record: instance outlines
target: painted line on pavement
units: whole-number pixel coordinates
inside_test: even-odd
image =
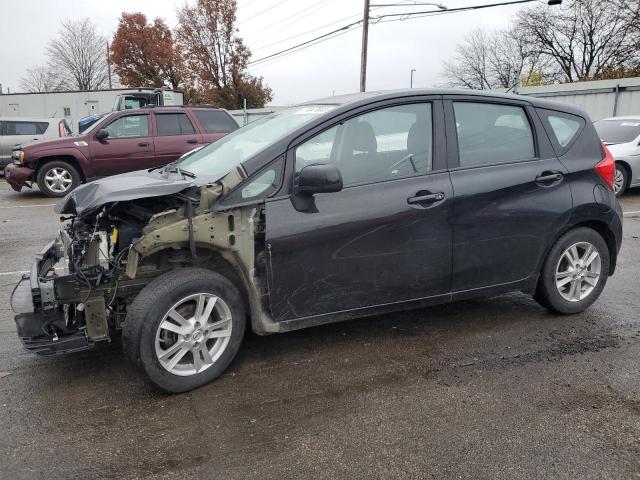
[[[0,209],[22,208],[31,208],[40,207],[53,206],[57,205],[54,203],[50,203],[52,204],[44,204],[24,205],[4,206],[0,206]]]
[[[640,211],[630,211],[628,212],[623,212],[623,215],[626,216],[636,215],[640,214]]]

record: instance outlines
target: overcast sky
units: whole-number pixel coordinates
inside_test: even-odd
[[[370,25],[370,36],[367,90],[405,88],[409,86],[411,68],[415,68],[414,86],[433,86],[443,82],[441,75],[442,63],[454,53],[455,47],[467,32],[479,27],[494,28],[507,26],[513,14],[524,6],[507,6],[472,12],[464,12]],[[163,16],[172,27],[176,22],[175,8],[185,0],[0,0],[3,22],[0,31],[0,84],[14,92],[18,90],[20,79],[26,69],[45,63],[44,49],[49,39],[57,33],[61,19],[89,17],[96,24],[99,32],[112,37],[121,11],[141,11],[149,17]],[[359,89],[361,27],[348,33],[269,63],[250,67],[251,73],[263,77],[274,92],[273,105],[284,105],[310,99],[355,91]],[[258,59],[352,22],[362,16],[363,0],[238,0],[238,25],[240,34],[253,52],[253,59]],[[391,7],[372,9],[372,14],[405,11],[425,11],[436,7],[415,6],[408,8]],[[489,0],[440,0],[442,4],[450,8],[493,2]],[[396,3],[400,0],[371,0],[371,4]]]

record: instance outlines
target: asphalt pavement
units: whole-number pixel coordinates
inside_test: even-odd
[[[126,362],[119,346],[54,358],[41,358],[25,352],[18,341],[8,299],[13,287],[34,256],[59,228],[58,218],[52,211],[53,201],[36,192],[16,193],[0,180],[0,479],[207,478],[239,479],[374,478],[497,479],[639,479],[640,470],[640,190],[632,191],[621,200],[626,213],[624,240],[616,275],[610,279],[600,299],[583,314],[567,317],[551,315],[526,295],[519,293],[341,323],[268,337],[248,336],[238,357],[221,379],[188,394],[168,396],[152,391]]]

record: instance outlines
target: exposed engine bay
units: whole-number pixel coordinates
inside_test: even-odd
[[[12,294],[12,307],[16,313],[18,334],[26,348],[36,353],[48,355],[81,350],[107,343],[119,335],[130,304],[140,290],[152,280],[167,271],[185,266],[200,266],[223,271],[246,295],[247,311],[251,312],[253,327],[259,334],[273,331],[272,323],[262,307],[264,293],[255,266],[255,258],[260,257],[264,244],[264,219],[262,209],[256,206],[236,208],[226,211],[213,211],[215,200],[242,181],[242,172],[234,171],[215,184],[192,186],[179,192],[161,196],[142,195],[138,198],[104,203],[98,207],[60,217],[65,223],[57,239],[52,242],[38,255],[29,275],[25,275]]]

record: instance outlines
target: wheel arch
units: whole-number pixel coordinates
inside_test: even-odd
[[[36,167],[36,171],[38,171],[42,168],[48,163],[55,161],[62,161],[68,163],[76,169],[81,178],[82,182],[86,182],[86,176],[83,169],[81,164],[75,156],[67,154],[63,154],[59,155],[51,155],[39,158]]]

